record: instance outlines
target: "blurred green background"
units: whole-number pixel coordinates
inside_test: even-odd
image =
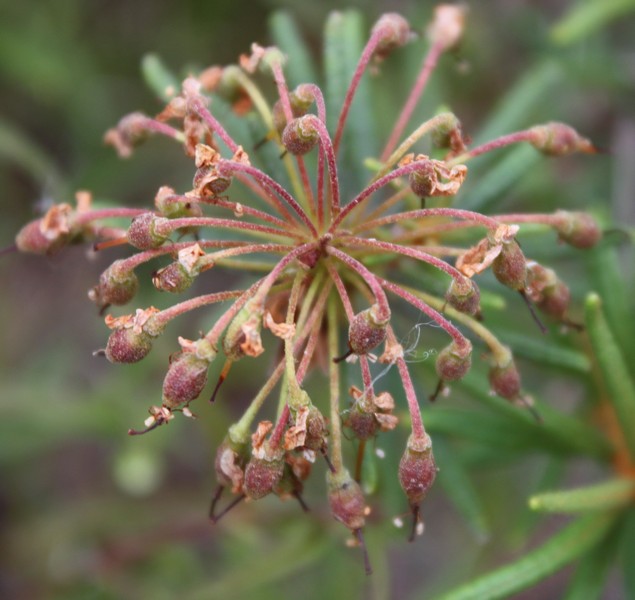
[[[294,503],[280,503],[275,497],[241,507],[214,529],[207,521],[208,502],[214,486],[212,455],[227,426],[256,387],[250,380],[252,366],[238,365],[224,392],[226,402],[195,407],[199,421],[176,419],[170,426],[143,438],[128,438],[126,428],[141,425],[147,406],[157,401],[166,355],[175,350],[177,333],[192,338],[211,316],[192,318],[171,329],[143,365],[115,367],[91,355],[106,342],[106,329],[85,294],[118,251],[88,259],[86,248],[71,248],[50,259],[12,254],[0,257],[0,482],[0,598],[267,598],[306,597],[421,598],[519,554],[531,528],[524,499],[533,490],[541,453],[475,468],[472,481],[482,495],[488,526],[475,532],[459,516],[438,485],[424,505],[427,533],[412,546],[390,520],[407,508],[396,483],[395,468],[404,439],[386,443],[387,457],[379,468],[377,495],[370,499],[375,511],[366,533],[376,575],[365,579],[357,553],[344,548],[345,530],[331,520],[325,505],[321,463],[305,496],[313,511],[307,518]],[[294,16],[319,60],[322,25],[330,9],[362,8],[367,31],[383,10],[398,10],[421,32],[431,11],[432,3],[361,1],[350,3],[249,2],[143,2],[62,0],[21,3],[0,0],[0,177],[1,200],[0,245],[10,245],[16,231],[51,201],[70,200],[76,189],[90,189],[97,199],[135,206],[148,206],[160,184],[188,190],[191,163],[165,140],[152,141],[125,162],[102,144],[103,132],[132,110],[155,113],[162,107],[141,79],[140,62],[145,53],[156,52],[175,72],[231,62],[253,42],[269,43],[267,20],[274,10],[286,9]],[[502,193],[475,188],[464,198],[490,211],[590,207],[607,222],[633,223],[635,135],[635,26],[631,2],[608,2],[616,10],[577,29],[553,29],[582,4],[568,1],[498,1],[471,3],[465,42],[457,55],[444,57],[420,111],[447,103],[477,140],[498,115],[498,126],[522,127],[546,120],[566,120],[610,152],[596,157],[529,165],[516,185]],[[386,118],[373,125],[386,132],[410,85],[403,72],[413,72],[426,45],[420,41],[398,58],[391,58],[371,84],[373,103]],[[545,398],[564,398],[568,407],[590,394],[587,380],[574,369],[541,371],[529,360],[523,363],[524,387]],[[590,286],[584,260],[552,245],[543,255],[559,260],[578,300]],[[514,341],[539,335],[528,322],[527,331],[516,328],[517,315],[507,313],[496,326],[504,333],[513,322]],[[555,577],[522,598],[560,598],[561,580]],[[471,408],[468,392],[446,401]],[[431,336],[425,347],[439,347],[441,338]],[[429,387],[431,364],[421,365]],[[141,297],[140,306],[156,302],[149,294]],[[595,467],[582,463],[583,478]],[[620,597],[619,581],[608,590]]]

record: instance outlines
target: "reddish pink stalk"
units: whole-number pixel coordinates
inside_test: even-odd
[[[194,110],[206,123],[223,141],[233,154],[237,151],[238,147],[236,143],[222,126],[219,121],[214,118],[209,110],[199,98],[189,98],[189,104]]]
[[[501,224],[496,217],[491,217],[472,211],[462,209],[446,208],[427,208],[410,211],[400,212],[373,220],[365,222],[360,225],[353,228],[356,233],[362,231],[389,224],[395,223],[406,220],[410,221],[435,216],[441,216],[455,218],[473,222],[494,230]],[[433,230],[436,231],[436,224]]]
[[[422,438],[426,435],[414,387],[404,358],[401,357],[397,359],[397,365],[405,392],[411,419],[412,431],[414,437],[418,439]]]
[[[380,161],[385,162],[395,148],[424,90],[430,76],[437,64],[438,60],[444,49],[444,43],[438,42],[432,45],[424,59],[420,72],[407,100],[403,107],[399,117],[390,135],[386,145],[381,155]]]
[[[443,271],[455,279],[463,280],[465,277],[458,270],[439,258],[418,249],[411,247],[372,239],[356,237],[346,237],[346,242],[347,246],[361,246],[379,249],[392,253],[397,253],[418,260],[425,262]]]
[[[287,124],[293,120],[293,112],[291,104],[287,85],[283,70],[279,62],[273,62],[272,69]],[[302,182],[303,188],[311,206],[314,206],[314,198],[304,160],[302,156],[296,155],[296,159]]]
[[[329,173],[329,179],[331,187],[331,209],[333,216],[339,212],[340,208],[339,185],[335,152],[327,128],[321,120],[313,115],[308,115],[307,117],[317,132],[320,139],[320,145],[326,157]]]
[[[362,52],[344,99],[343,105],[339,117],[333,144],[334,148],[335,154],[338,152],[344,127],[345,122],[349,113],[354,95],[359,85],[361,78],[371,59],[378,45],[385,36],[385,32],[381,29],[376,29],[372,34]]]
[[[148,117],[147,116],[143,122],[143,128],[151,132],[160,134],[169,137],[178,141],[182,141],[183,133],[177,129],[167,124]]]
[[[453,339],[459,348],[466,349],[469,342],[457,328],[437,311],[411,293],[405,290],[396,284],[381,278],[379,280],[382,286],[396,295],[400,297],[431,318],[441,326]]]
[[[247,175],[243,173],[237,173],[234,177],[238,180],[269,206],[278,211],[281,217],[290,223],[292,222],[294,218],[280,198],[269,189],[267,188],[263,188],[258,182],[253,180]]]
[[[154,318],[165,324],[176,317],[195,309],[215,303],[222,302],[239,297],[246,290],[238,290],[234,291],[228,291],[213,293],[192,298],[171,306],[157,314]]]
[[[358,206],[375,192],[383,187],[390,182],[402,176],[407,175],[418,170],[428,162],[428,158],[424,160],[416,161],[396,169],[375,181],[363,190],[344,207],[331,224],[329,230],[332,234],[339,224],[347,217],[350,212]]]
[[[311,234],[317,237],[317,231],[305,212],[293,196],[277,182],[267,175],[258,169],[249,165],[227,160],[221,160],[219,163],[219,170],[226,165],[230,172],[243,172],[251,176],[264,187],[272,189],[295,211],[298,216],[307,227]]]
[[[86,224],[98,220],[112,218],[132,218],[148,212],[148,209],[134,208],[109,208],[77,213],[73,218],[73,222],[77,224]]]
[[[377,317],[379,321],[387,322],[390,318],[390,308],[386,297],[378,278],[361,263],[344,252],[336,248],[329,246],[326,251],[329,254],[337,258],[360,275],[372,291],[378,306]]]
[[[518,132],[508,134],[487,142],[464,153],[448,162],[449,167],[480,155],[491,151],[500,148],[516,143],[528,141],[531,141],[532,137],[531,131],[527,130],[523,130]]]
[[[178,229],[190,227],[208,227],[234,229],[240,230],[246,233],[252,232],[265,233],[277,236],[302,239],[300,234],[254,223],[246,222],[230,219],[226,219],[207,217],[181,217],[183,218],[172,219],[155,227],[158,234],[166,235]]]

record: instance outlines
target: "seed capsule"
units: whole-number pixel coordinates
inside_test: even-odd
[[[308,115],[294,119],[287,124],[282,134],[282,143],[289,152],[294,155],[303,155],[309,152],[319,141],[319,135],[313,123],[314,115]]]
[[[525,256],[517,242],[514,240],[502,244],[501,251],[492,263],[492,270],[497,279],[503,284],[512,289],[522,291],[526,288],[527,269]]]
[[[377,320],[376,314],[378,309],[378,305],[374,305],[370,308],[362,311],[354,316],[349,326],[349,333],[348,338],[350,350],[354,353],[360,355],[366,354],[383,342],[386,337],[386,329],[388,321],[382,322]]]
[[[470,315],[474,315],[480,313],[480,291],[476,283],[471,279],[467,277],[457,278],[452,280],[446,293],[445,298],[451,306],[460,312]]]
[[[90,299],[100,308],[110,305],[120,306],[126,304],[135,296],[139,286],[139,282],[133,270],[126,266],[125,260],[117,260],[110,265],[100,276],[98,285],[89,291],[88,295]]]
[[[167,239],[168,235],[158,231],[159,226],[168,224],[168,220],[162,217],[158,217],[153,213],[149,212],[138,216],[133,219],[128,230],[127,235],[128,242],[137,249],[144,250],[152,249],[160,247]]]
[[[576,248],[583,249],[587,249],[595,246],[602,237],[602,233],[597,222],[589,213],[579,212],[557,211],[556,215],[559,221],[556,227],[560,240],[567,243]]]
[[[436,371],[441,380],[446,381],[453,381],[461,379],[468,373],[471,366],[472,346],[467,339],[464,345],[460,346],[454,341],[439,352],[436,363]]]

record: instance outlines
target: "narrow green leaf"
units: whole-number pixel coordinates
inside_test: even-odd
[[[624,271],[616,248],[605,242],[588,253],[587,262],[593,284],[602,299],[602,310],[608,322],[624,353],[635,352],[635,320],[631,319],[633,284],[633,273],[629,274]]]
[[[497,154],[498,159],[495,165],[478,178],[477,183],[461,192],[460,204],[462,208],[473,210],[484,210],[490,208],[492,204],[499,200],[500,196],[513,185],[515,185],[524,174],[528,173],[542,160],[547,160],[532,147],[528,145],[520,145],[509,150],[501,158],[501,154]]]
[[[573,513],[620,508],[631,502],[635,491],[635,481],[626,479],[615,479],[610,481],[569,490],[542,493],[532,496],[529,500],[530,508],[537,511],[568,513]]]
[[[502,337],[502,341],[514,349],[515,355],[530,359],[542,365],[571,370],[580,373],[589,373],[591,366],[589,358],[583,353],[564,346],[551,335],[540,338],[532,338],[519,334],[506,332]]]
[[[523,75],[506,94],[492,112],[492,117],[480,130],[476,139],[478,143],[486,141],[519,128],[525,127],[531,123],[531,115],[535,107],[544,104],[546,98],[550,95],[552,88],[562,80],[561,68],[553,61],[547,60],[538,64]],[[493,153],[489,156],[493,157],[497,153]]]
[[[635,569],[633,569],[633,556],[635,556],[635,508],[631,508],[627,514],[624,522],[621,528],[621,537],[620,558],[623,580],[627,598],[635,598]]]
[[[618,346],[602,310],[602,302],[598,294],[592,293],[587,296],[585,307],[586,324],[596,360],[603,376],[610,400],[618,417],[618,422],[622,430],[624,438],[632,456],[635,456],[635,385],[628,370],[627,363]]]
[[[165,102],[169,101],[175,94],[180,92],[180,81],[167,67],[158,55],[154,54],[147,54],[142,58],[141,65],[141,69],[143,77],[146,83],[159,99]]]
[[[612,531],[585,556],[581,558],[564,600],[600,600],[603,596],[602,592],[608,575],[614,563],[614,559],[622,536],[622,529],[618,523]]]
[[[367,35],[361,15],[355,11],[338,12],[330,13],[325,27],[324,54],[326,85],[327,121],[331,132],[335,131],[345,96],[364,46]],[[340,184],[344,192],[361,189],[368,177],[364,163],[367,156],[376,154],[375,142],[376,138],[373,114],[371,108],[368,74],[364,75],[358,87],[345,126],[340,153],[348,158],[347,163],[351,168],[339,173]]]
[[[291,87],[303,83],[317,83],[318,81],[314,64],[311,54],[306,44],[304,36],[299,32],[297,24],[293,18],[285,11],[277,11],[269,18],[269,26],[274,43],[287,55],[288,61],[284,71]]]
[[[316,560],[323,552],[326,547],[325,538],[320,541],[307,527],[297,528],[284,530],[287,539],[270,549],[266,555],[260,554],[254,554],[245,557],[244,561],[238,563],[221,577],[197,589],[187,596],[193,600],[215,598],[237,598],[256,597],[259,590],[275,582],[288,577],[304,566]]]
[[[611,21],[627,13],[635,10],[635,0],[593,0],[591,1],[580,2],[555,25],[551,32],[551,38],[556,44],[565,45],[577,42],[591,35],[607,25]]]
[[[445,439],[441,435],[434,438],[434,453],[437,464],[442,466],[437,476],[440,483],[447,493],[447,496],[467,522],[477,541],[484,542],[490,537],[489,527],[481,501],[467,471]]]
[[[506,598],[515,593],[525,589],[547,577],[583,555],[602,541],[615,520],[615,515],[602,513],[585,516],[573,522],[552,537],[544,544],[525,555],[519,560],[453,590],[441,596],[440,600],[492,600],[500,598]]]
[[[0,155],[5,161],[12,162],[27,173],[41,186],[49,186],[54,194],[61,193],[61,187],[62,177],[52,157],[48,156],[45,151],[28,138],[26,134],[15,126],[7,122],[0,120]]]

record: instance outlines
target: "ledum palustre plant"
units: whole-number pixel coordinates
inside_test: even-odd
[[[601,229],[580,198],[580,210],[503,214],[463,209],[462,187],[473,161],[512,145],[526,145],[552,160],[577,152],[595,154],[595,145],[567,124],[547,121],[473,145],[458,116],[445,108],[418,124],[411,117],[441,56],[454,50],[464,34],[465,9],[441,4],[424,32],[429,44],[418,75],[376,154],[364,143],[368,104],[358,102],[365,80],[416,37],[415,29],[397,13],[384,14],[374,25],[350,78],[343,80],[337,64],[350,54],[348,15],[333,14],[326,27],[327,61],[326,86],[304,78],[295,52],[285,52],[290,37],[281,34],[281,48],[255,45],[236,65],[206,68],[176,82],[151,58],[146,72],[167,103],[157,116],[129,113],[104,138],[125,158],[147,137],[170,137],[193,160],[191,189],[175,190],[159,179],[153,208],[92,208],[89,192],[78,192],[75,205],[60,203],[18,232],[17,250],[52,255],[68,244],[90,241],[101,254],[126,243],[132,253],[111,263],[89,294],[111,332],[102,354],[112,363],[136,363],[145,358],[169,322],[186,313],[222,303],[205,332],[184,332],[168,361],[160,400],[152,405],[143,426],[131,428],[129,434],[170,435],[166,425],[179,416],[196,416],[196,402],[233,402],[222,386],[234,363],[270,354],[267,373],[253,370],[261,385],[244,412],[218,443],[214,465],[218,484],[209,515],[214,523],[242,500],[256,500],[271,494],[294,499],[306,510],[302,484],[311,474],[326,478],[326,494],[331,514],[347,528],[363,551],[366,573],[372,572],[362,535],[376,500],[364,494],[368,449],[388,436],[400,438],[402,458],[392,465],[393,485],[402,487],[404,511],[410,513],[409,541],[424,531],[425,498],[439,471],[449,490],[459,482],[462,465],[448,454],[447,463],[435,452],[434,432],[453,427],[454,415],[444,413],[441,403],[477,362],[477,377],[467,377],[477,400],[490,404],[499,416],[479,422],[458,414],[468,437],[475,432],[495,450],[501,438],[538,441],[556,456],[586,455],[612,466],[613,477],[590,487],[534,495],[529,501],[533,510],[588,513],[566,525],[548,541],[509,566],[447,595],[459,598],[505,597],[580,557],[582,574],[573,582],[572,597],[587,584],[588,572],[607,567],[605,545],[616,546],[617,527],[625,521],[634,494],[635,396],[629,367],[607,325],[599,295],[588,296],[584,323],[570,317],[570,290],[550,265],[537,262],[524,252],[523,231],[539,232],[546,244],[564,243],[584,253],[601,242]],[[498,310],[512,310],[518,319],[535,320],[537,339],[564,327],[570,337],[588,336],[596,355],[604,397],[605,417],[579,419],[557,412],[523,388],[513,351],[489,325]],[[424,320],[444,333],[446,341],[430,353],[436,372],[422,379],[407,337],[414,329]],[[151,261],[156,267],[150,279],[167,308],[139,307],[118,316],[109,311],[133,303],[140,284],[135,269]],[[196,280],[223,280],[225,270],[241,274],[230,289],[181,299]],[[494,285],[512,290],[517,297],[503,309]],[[454,500],[468,515],[471,490],[464,486]],[[436,399],[423,418],[420,406]],[[389,375],[400,383],[386,390]],[[481,282],[495,291],[481,294]]]

